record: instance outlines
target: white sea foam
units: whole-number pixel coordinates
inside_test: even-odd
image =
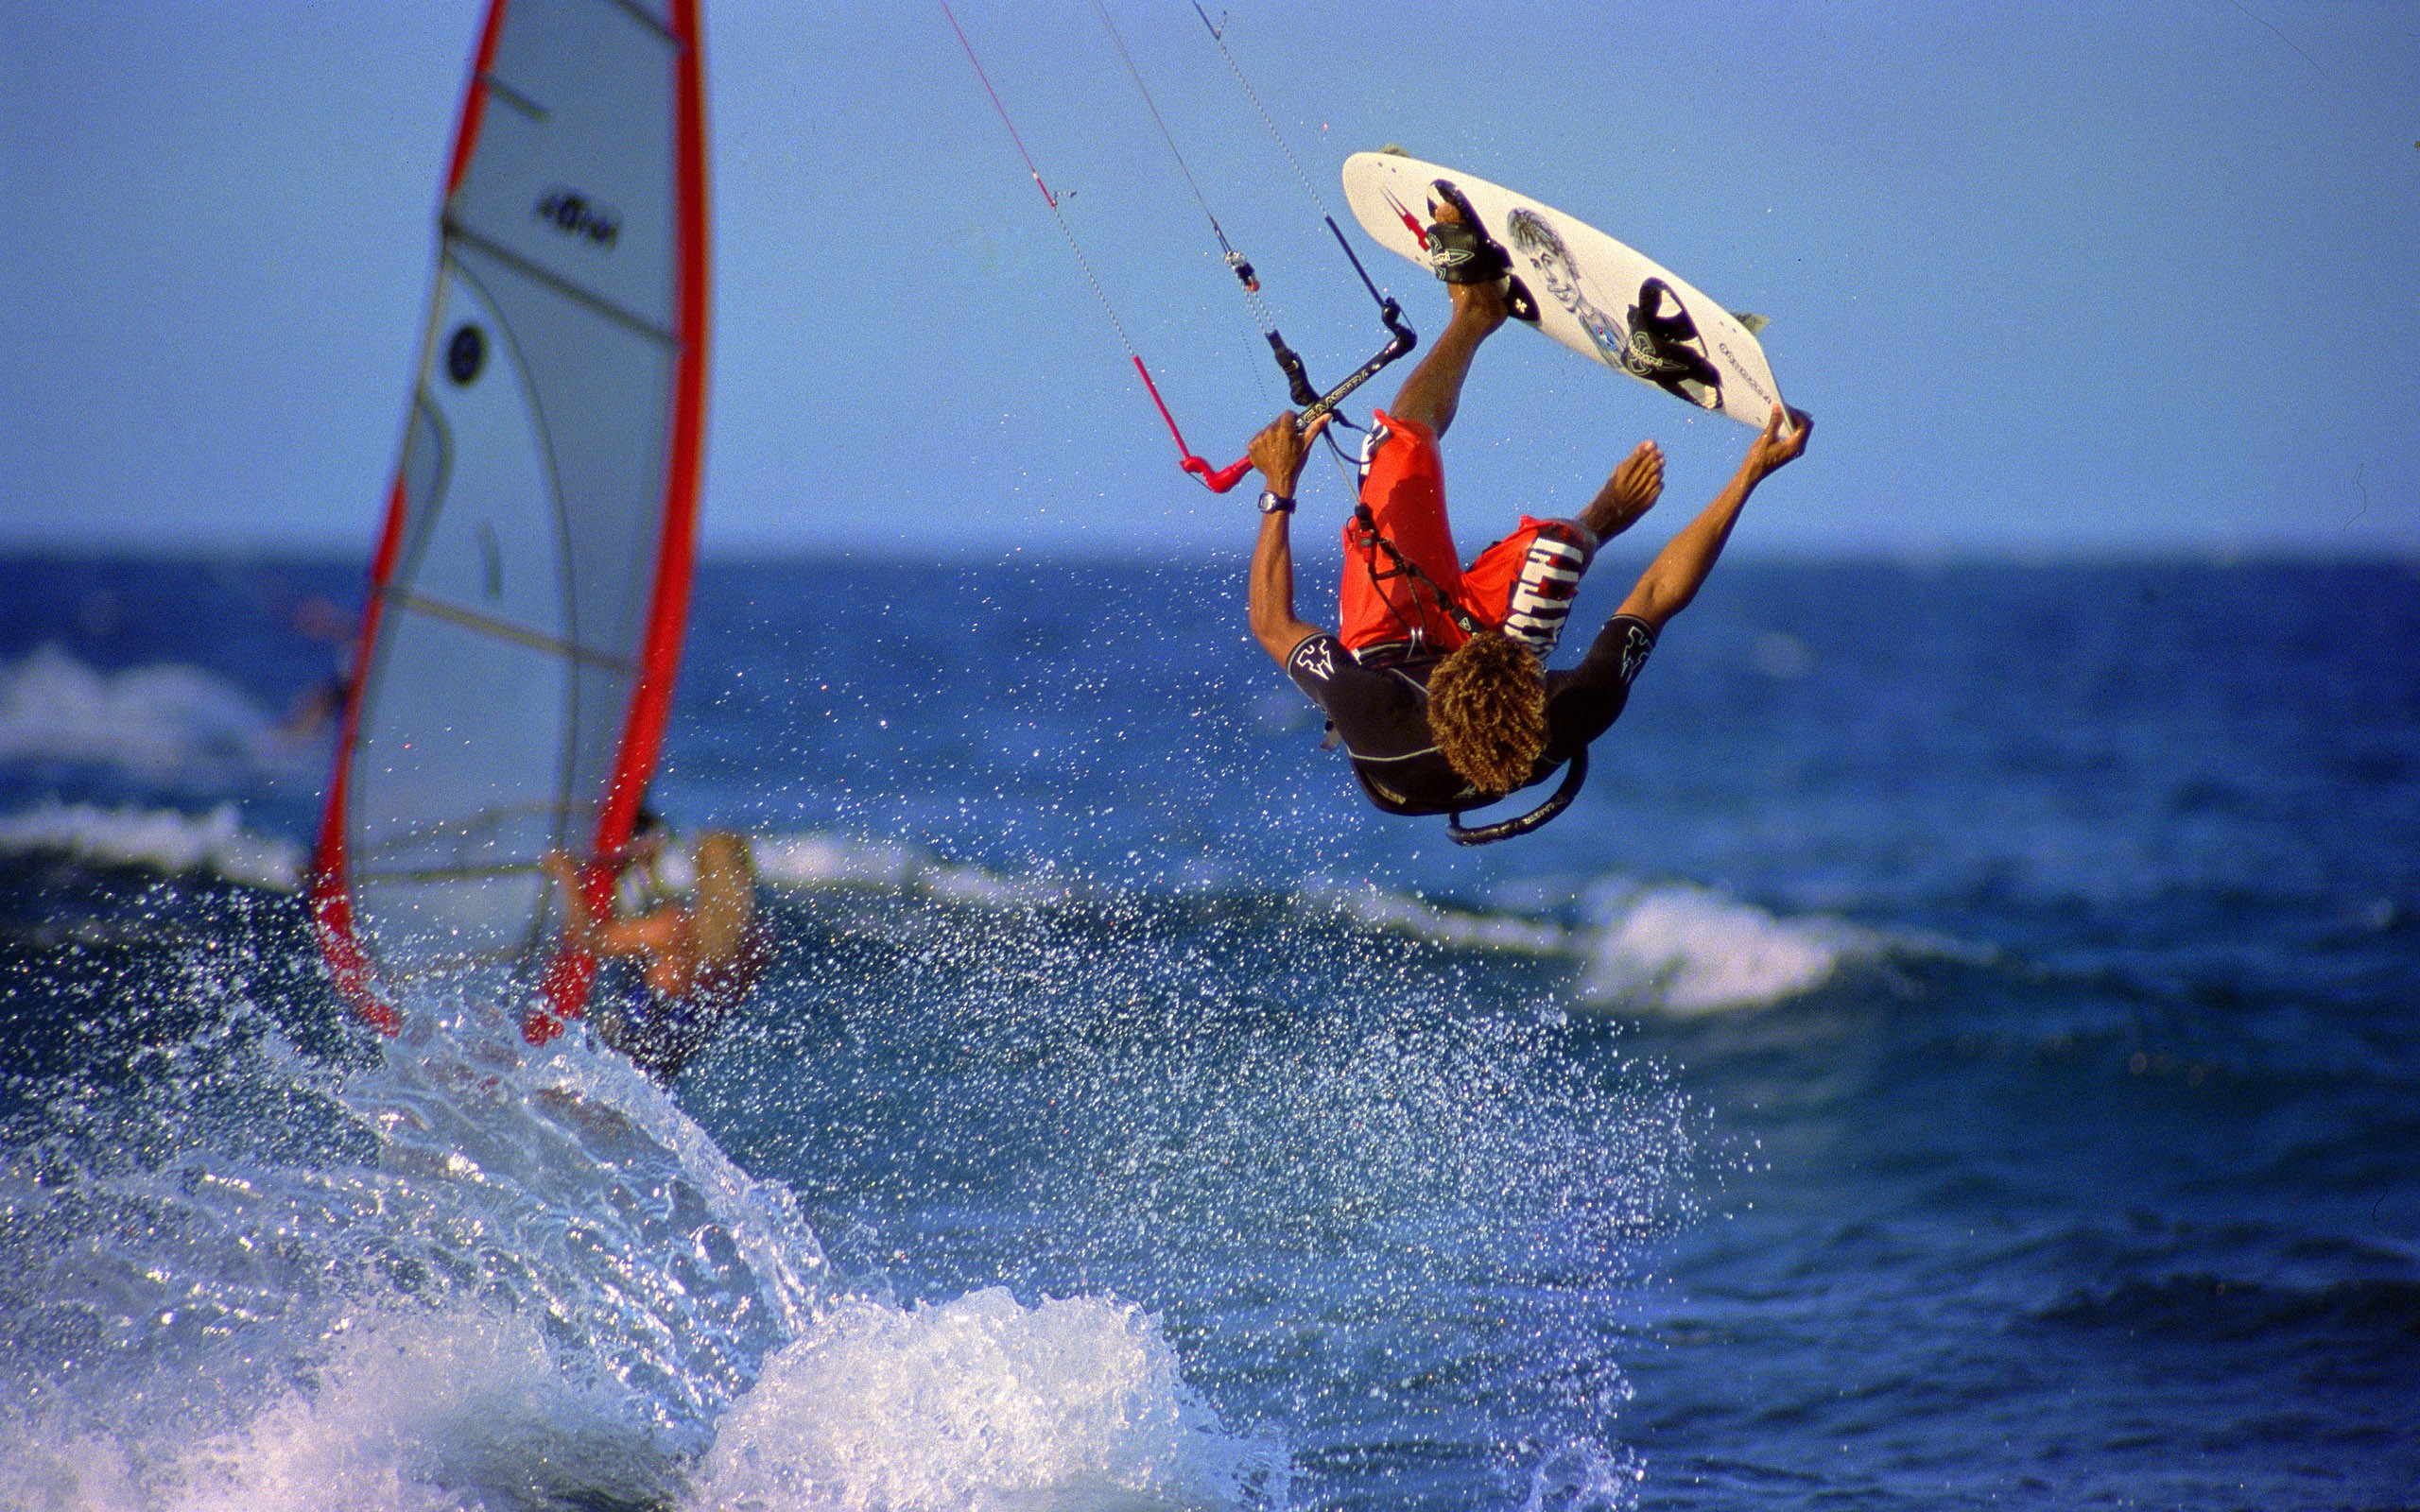
[[[756,1383],[723,1416],[703,1459],[691,1462],[638,1394],[607,1377],[565,1372],[534,1317],[478,1308],[366,1316],[338,1323],[331,1339],[298,1351],[291,1383],[233,1420],[196,1423],[178,1406],[176,1382],[148,1382],[157,1404],[107,1426],[56,1407],[0,1420],[0,1506],[101,1512],[313,1512],[330,1505],[389,1512],[575,1503],[606,1490],[617,1503],[675,1504],[703,1512],[799,1508],[902,1512],[914,1508],[1202,1508],[1283,1500],[1286,1457],[1280,1446],[1227,1434],[1179,1376],[1174,1353],[1147,1314],[1102,1297],[1047,1300],[1030,1309],[995,1288],[931,1307],[904,1309],[869,1300],[843,1302],[769,1360]]]
[[[1894,954],[1989,957],[1939,937],[1878,932],[1825,915],[1784,917],[1691,883],[1609,879],[1589,888],[1579,902],[1586,922],[1572,928],[1551,917],[1554,888],[1534,889],[1512,908],[1461,908],[1362,881],[1317,879],[1301,884],[1294,896],[1367,927],[1457,949],[1578,959],[1583,966],[1577,997],[1582,1004],[1687,1014],[1766,1005],[1821,988],[1844,966]],[[944,863],[911,846],[810,833],[756,840],[761,875],[770,885],[804,887],[849,887],[928,895],[980,906],[1011,906],[1070,896],[1069,888],[1044,880],[1003,877],[978,868]]]
[[[1572,936],[1559,924],[1512,913],[1473,911],[1443,906],[1417,897],[1367,885],[1350,885],[1330,883],[1310,885],[1303,890],[1306,896],[1322,899],[1361,924],[1455,947],[1546,955],[1563,954],[1573,948]]]
[[[761,835],[751,841],[760,878],[769,885],[800,887],[857,887],[889,892],[913,892],[977,905],[1019,905],[1067,897],[1069,888],[1043,878],[1008,878],[976,866],[945,862],[912,845],[834,834]]]
[[[1586,969],[1579,991],[1583,1002],[1688,1014],[1768,1005],[1821,987],[1843,963],[1878,956],[1890,942],[1885,936],[1841,920],[1823,917],[1786,919],[1692,884],[1668,883],[1650,885],[1609,884],[1598,889],[1589,902],[1597,923],[1585,945]]]
[[[98,672],[54,645],[45,645],[13,665],[0,665],[0,759],[40,759],[111,765],[151,778],[222,776],[232,772],[293,769],[306,758],[297,743],[284,736],[269,714],[247,694],[221,677],[193,666],[173,663],[136,667],[114,673]]]
[[[1613,1450],[1583,1442],[1571,1444],[1547,1456],[1532,1471],[1531,1486],[1519,1512],[1627,1512],[1637,1505],[1647,1465],[1627,1447]]]
[[[860,1512],[901,1512],[910,1508],[1236,1505],[1255,1486],[1282,1492],[1285,1457],[1277,1447],[1228,1435],[1179,1377],[1175,1354],[1149,1315],[1135,1308],[1091,1297],[1045,1301],[1029,1309],[997,1287],[934,1306],[904,1310],[869,1301],[846,1302],[771,1359],[752,1392],[725,1415],[688,1503],[700,1508],[814,1507]]]
[[[1316,884],[1303,890],[1362,924],[1449,946],[1550,957],[1570,955],[1583,963],[1577,999],[1592,1005],[1687,1014],[1767,1005],[1820,988],[1844,966],[1894,954],[1934,955],[1986,962],[1992,954],[1935,936],[1879,932],[1827,916],[1783,917],[1689,882],[1643,883],[1613,878],[1588,889],[1581,904],[1588,923],[1573,929],[1521,907],[1494,912],[1460,909],[1369,885]],[[1541,911],[1554,901],[1543,892],[1522,900]]]
[[[929,858],[907,845],[861,840],[842,835],[814,834],[754,837],[752,847],[760,877],[769,884],[797,886],[852,885],[884,889],[902,888],[930,866]]]
[[[252,1148],[218,1150],[184,1095],[164,1095],[143,1126],[187,1147],[158,1171],[98,1164],[67,1175],[0,1160],[0,1203],[13,1217],[5,1258],[30,1280],[14,1357],[0,1352],[0,1379],[34,1389],[0,1410],[0,1506],[106,1512],[285,1512],[340,1505],[372,1512],[587,1504],[758,1508],[1130,1508],[1283,1503],[1283,1449],[1227,1432],[1186,1383],[1155,1318],[1098,1296],[1022,1305],[999,1289],[915,1309],[832,1293],[819,1245],[786,1188],[744,1174],[659,1088],[578,1033],[531,1053],[491,1010],[451,999],[422,1003],[376,1067],[337,1074],[308,1065],[271,1031],[248,1051],[216,1026],[180,1055],[210,1058],[209,1083],[377,1135],[375,1162],[287,1163]],[[96,1341],[88,1298],[107,1298]]]
[[[0,819],[0,853],[61,852],[91,863],[148,868],[172,876],[205,869],[238,884],[283,891],[295,891],[305,863],[304,849],[289,840],[245,831],[235,805],[228,802],[199,817],[177,811],[130,807],[105,809],[87,804],[63,805],[55,801]]]
[[[167,1400],[159,1418],[106,1432],[57,1426],[67,1415],[49,1412],[0,1427],[0,1506],[73,1508],[84,1512],[310,1512],[332,1506],[411,1512],[485,1504],[462,1493],[468,1486],[573,1493],[599,1484],[669,1490],[668,1453],[646,1452],[648,1431],[626,1392],[568,1378],[551,1362],[538,1325],[529,1318],[476,1311],[370,1317],[344,1325],[335,1338],[295,1359],[301,1380],[232,1425],[187,1421]],[[580,1479],[565,1485],[549,1466],[578,1464]],[[150,1388],[174,1398],[174,1383],[155,1380]]]

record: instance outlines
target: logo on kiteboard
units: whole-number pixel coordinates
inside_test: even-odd
[[[594,203],[574,189],[558,187],[548,190],[538,201],[534,213],[538,219],[548,222],[562,232],[609,249],[617,238],[621,221],[620,213]]]
[[[1580,269],[1559,232],[1536,211],[1516,207],[1507,218],[1508,238],[1538,272],[1549,295],[1576,319],[1606,363],[1704,409],[1720,409],[1720,373],[1707,357],[1703,338],[1675,292],[1661,278],[1648,277],[1620,321],[1597,307],[1582,288]]]

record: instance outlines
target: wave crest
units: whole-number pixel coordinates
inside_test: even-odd
[[[151,779],[181,778],[220,782],[233,775],[291,769],[304,754],[261,706],[236,685],[204,669],[176,662],[139,666],[113,673],[96,671],[56,645],[43,645],[15,665],[0,665],[0,760],[45,760],[112,765]]]
[[[1029,1505],[1230,1505],[1255,1500],[1284,1474],[1282,1450],[1228,1435],[1180,1378],[1174,1351],[1141,1309],[1097,1297],[1047,1300],[1028,1310],[998,1287],[905,1311],[865,1299],[841,1303],[770,1360],[753,1389],[725,1416],[694,1490],[694,1504],[716,1508],[803,1504],[863,1511],[988,1504],[1005,1494]]]
[[[199,818],[177,811],[127,807],[105,809],[89,804],[60,804],[55,800],[0,820],[0,853],[55,852],[97,865],[142,867],[171,876],[211,870],[230,882],[282,892],[297,891],[305,863],[303,848],[287,839],[245,831],[234,803],[224,803]]]
[[[1877,958],[1889,943],[1887,936],[1838,919],[1819,917],[1787,919],[1692,884],[1671,883],[1610,891],[1596,901],[1597,927],[1585,949],[1586,967],[1579,990],[1581,1001],[1687,1014],[1769,1005],[1819,988],[1847,962]]]

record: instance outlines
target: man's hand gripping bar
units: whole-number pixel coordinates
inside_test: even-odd
[[[1329,414],[1348,396],[1389,365],[1416,349],[1418,336],[1404,318],[1399,302],[1379,293],[1332,217],[1326,223],[1380,308],[1380,319],[1391,336],[1378,352],[1323,394],[1314,390],[1302,359],[1273,328],[1264,333],[1277,363],[1288,377],[1292,403],[1304,406],[1297,419],[1298,430],[1306,429],[1320,418]],[[1200,478],[1212,492],[1228,492],[1253,469],[1249,455],[1219,469],[1191,451],[1139,355],[1133,363],[1181,450],[1181,468]]]

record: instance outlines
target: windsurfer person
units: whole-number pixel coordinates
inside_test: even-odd
[[[740,1005],[772,960],[771,933],[757,917],[753,860],[745,838],[727,831],[705,831],[697,838],[694,902],[658,901],[634,915],[598,917],[587,901],[574,858],[560,850],[545,856],[545,868],[563,887],[566,942],[602,958],[640,959],[650,1003],[637,1013],[609,999],[598,1003],[590,1016],[599,1037],[660,1081],[669,1082]]]
[[[333,664],[325,675],[295,696],[280,728],[280,735],[291,745],[313,738],[340,716],[351,695],[354,644],[358,631],[354,620],[327,597],[314,593],[301,600],[291,615],[290,626],[299,637],[332,647]]]
[[[1543,782],[1576,759],[1617,716],[1663,627],[1690,602],[1713,568],[1752,490],[1806,449],[1812,419],[1776,404],[1728,485],[1652,560],[1577,668],[1546,671],[1580,580],[1599,543],[1635,524],[1661,496],[1665,458],[1651,439],[1630,453],[1575,521],[1523,518],[1517,530],[1461,567],[1446,517],[1439,440],[1452,423],[1474,355],[1508,318],[1503,284],[1507,259],[1446,191],[1429,232],[1432,259],[1453,303],[1448,327],[1373,424],[1362,456],[1359,507],[1345,527],[1340,631],[1331,632],[1295,614],[1289,521],[1298,476],[1323,420],[1300,432],[1289,411],[1254,437],[1249,453],[1266,486],[1248,593],[1253,637],[1327,714],[1369,799],[1395,815],[1460,814]]]

